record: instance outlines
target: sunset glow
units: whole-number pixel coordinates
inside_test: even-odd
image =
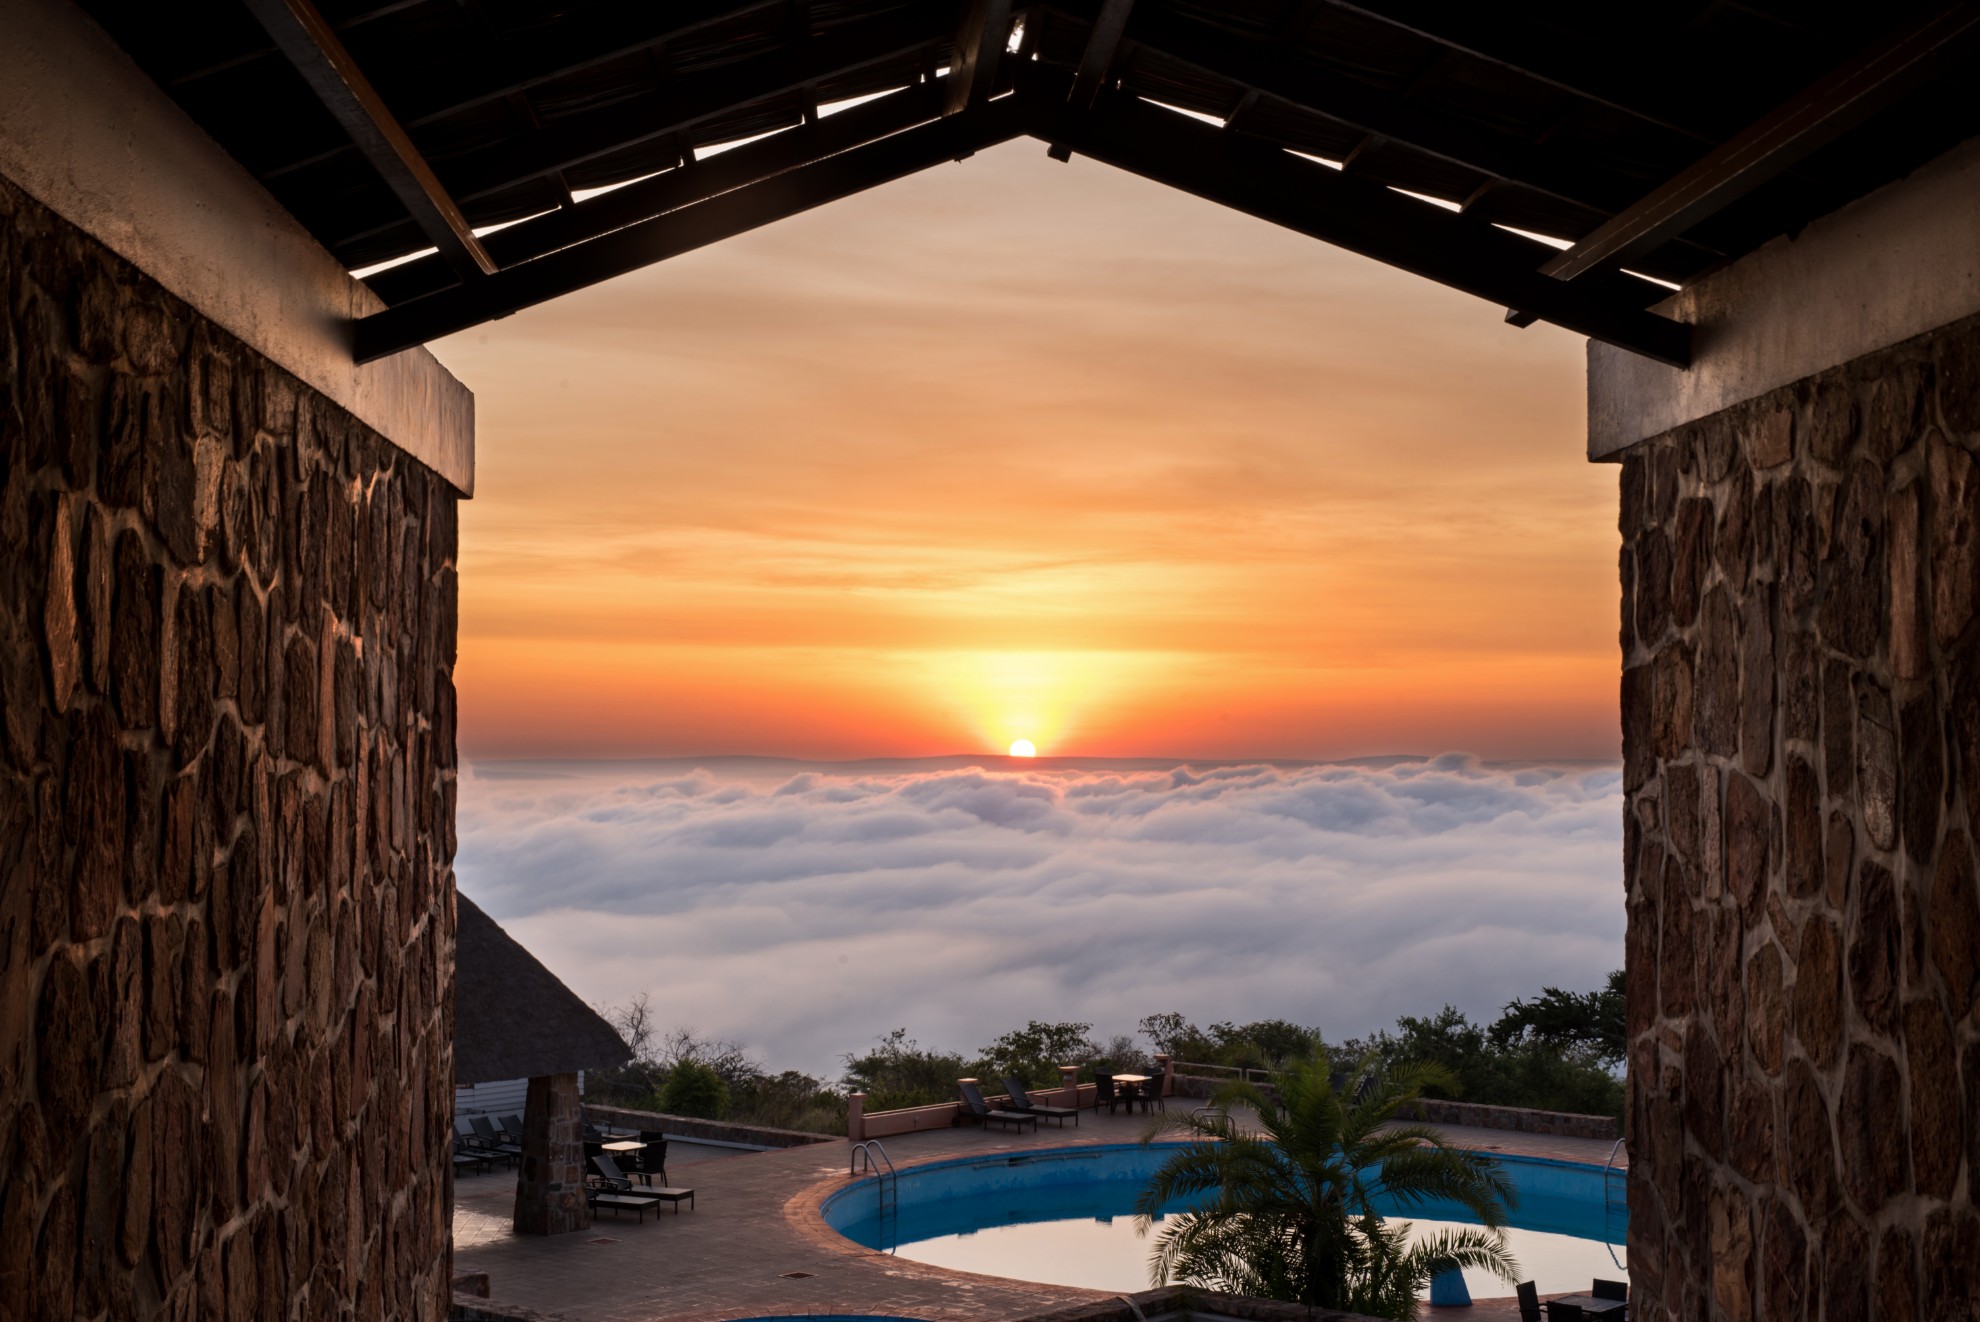
[[[480,484],[461,514],[461,742],[468,756],[770,754],[822,758],[1000,752],[1022,738],[1062,756],[1329,757],[1460,748],[1495,757],[1615,755],[1615,470],[1581,459],[1581,342],[1544,325],[1516,332],[1477,300],[1077,157],[1068,167],[1018,143],[838,203],[441,342],[436,351],[478,391]]]
[[[1035,747],[1030,740],[1019,739],[1010,744],[1009,755],[1013,757],[1024,758],[1029,758],[1037,756]]]

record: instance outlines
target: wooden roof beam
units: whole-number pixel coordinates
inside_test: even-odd
[[[497,231],[483,241],[505,269],[573,247],[624,228],[794,170],[941,116],[947,86],[939,80],[903,89],[801,127],[795,127],[709,158],[688,168],[678,168]],[[437,256],[428,256],[378,273],[366,283],[394,307],[445,288],[451,283]]]
[[[1122,94],[1105,94],[1089,114],[1064,110],[1041,131],[1051,141],[1063,141],[1081,154],[1392,265],[1667,364],[1683,366],[1689,363],[1691,328],[1630,303],[1612,289],[1587,289],[1550,280],[1532,269],[1531,243],[1483,222],[1428,207],[1379,185],[1309,162],[1271,144],[1220,130]]]
[[[1077,110],[1089,108],[1106,82],[1119,51],[1133,7],[1133,0],[1103,0],[1089,30],[1089,36],[1076,69],[1067,102]],[[1048,156],[1062,162],[1070,161],[1071,150],[1058,142],[1048,148]]]
[[[1572,280],[1592,270],[1659,247],[1786,170],[1890,102],[1931,71],[1947,47],[1971,35],[1980,24],[1980,3],[1965,0],[1926,15],[1822,78],[1543,265],[1540,271],[1561,280]]]
[[[493,274],[498,268],[455,203],[311,0],[247,0],[248,7],[292,64],[381,175],[423,233],[457,273],[468,278]]]
[[[1458,118],[1371,85],[1321,75],[1212,26],[1145,9],[1126,24],[1125,40],[1283,103],[1469,169],[1609,216],[1629,203],[1630,197],[1588,179],[1585,173],[1557,166],[1547,153],[1536,151],[1510,138],[1475,128]]]
[[[1022,96],[992,100],[975,110],[941,117],[763,181],[499,272],[494,276],[361,318],[355,326],[355,351],[359,363],[380,358],[851,195],[1017,137],[1034,126],[1030,103]]]
[[[725,66],[680,75],[660,93],[633,102],[617,103],[561,117],[542,129],[441,162],[456,198],[468,202],[640,143],[688,129],[732,110],[797,91],[807,85],[916,52],[952,30],[926,10],[910,10],[848,26],[792,49],[784,49]],[[392,230],[397,218],[381,223],[356,223],[328,241],[332,250]]]
[[[1679,135],[1708,142],[1716,140],[1715,125],[1699,122],[1696,99],[1689,97],[1682,79],[1673,79],[1668,69],[1622,68],[1613,57],[1603,59],[1581,44],[1556,38],[1549,42],[1506,21],[1505,11],[1495,6],[1452,6],[1432,0],[1382,0],[1380,7],[1356,0],[1322,0],[1329,7],[1482,60],[1549,85],[1562,92],[1606,106]]]
[[[963,16],[955,38],[955,55],[948,81],[947,114],[958,114],[981,105],[989,99],[1001,57],[1009,40],[1011,28],[1011,0],[964,0]]]

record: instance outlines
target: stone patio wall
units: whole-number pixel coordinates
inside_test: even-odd
[[[1621,471],[1623,714],[1625,755],[1632,1317],[1848,1319],[1980,1317],[1980,1222],[1972,1205],[1980,1153],[1980,919],[1973,838],[1980,809],[1980,322],[1966,321],[1808,379],[1634,447]]]
[[[442,480],[189,310],[127,264],[0,179],[0,1164],[0,1311],[11,1317],[439,1318],[449,1292],[455,494]]]

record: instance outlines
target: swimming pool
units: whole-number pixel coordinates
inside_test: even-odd
[[[1136,1233],[1132,1208],[1143,1187],[1177,1144],[1121,1144],[1051,1149],[944,1161],[904,1169],[898,1177],[897,1210],[881,1215],[878,1185],[869,1177],[836,1190],[820,1208],[826,1222],[855,1243],[940,1267],[1118,1292],[1149,1288],[1148,1259],[1156,1231],[1144,1238]],[[1535,1280],[1543,1293],[1585,1288],[1593,1276],[1616,1276],[1627,1221],[1618,1190],[1613,1209],[1604,1208],[1602,1168],[1574,1163],[1498,1155],[1520,1195],[1507,1238],[1526,1278]],[[1427,1204],[1406,1215],[1419,1234],[1466,1221],[1464,1210],[1453,1204]],[[1487,1273],[1465,1273],[1473,1297],[1507,1296],[1511,1288]],[[1189,1209],[1185,1201],[1164,1208],[1164,1216]],[[1383,1206],[1384,1214],[1401,1216],[1399,1209]]]

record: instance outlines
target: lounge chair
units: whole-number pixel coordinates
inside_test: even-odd
[[[523,1118],[519,1115],[512,1114],[501,1118],[501,1129],[511,1142],[518,1144],[523,1142],[525,1131]]]
[[[519,1149],[514,1153],[502,1150],[483,1138],[469,1119],[457,1117],[455,1121],[455,1146],[457,1151],[466,1152],[486,1162],[497,1160],[515,1162],[519,1155]]]
[[[505,1141],[490,1118],[484,1115],[471,1118],[472,1128],[485,1148],[508,1158],[513,1161],[519,1162],[524,1150],[516,1143]]]
[[[1002,1082],[1009,1097],[1010,1108],[1015,1111],[1036,1116],[1041,1119],[1052,1118],[1062,1129],[1065,1118],[1071,1117],[1078,1125],[1080,1112],[1078,1107],[1064,1107],[1040,1104],[1032,1101],[1021,1083],[1007,1076]]]
[[[1516,1284],[1516,1290],[1521,1322],[1544,1322],[1535,1282],[1527,1281]]]
[[[590,1159],[595,1172],[592,1178],[594,1182],[602,1181],[603,1186],[614,1192],[633,1194],[642,1197],[652,1197],[648,1192],[634,1185],[632,1179],[619,1167],[611,1156],[600,1154]]]
[[[994,1110],[987,1104],[976,1084],[964,1081],[960,1086],[965,1102],[973,1114],[987,1126],[992,1122],[1021,1127],[1028,1124],[1035,1130],[1038,1124],[1038,1116],[1016,1111]]]
[[[693,1207],[695,1190],[684,1187],[639,1187],[634,1185],[609,1156],[601,1155],[593,1158],[593,1165],[597,1173],[590,1179],[588,1197],[608,1195],[622,1200],[631,1199],[650,1205],[666,1202],[671,1203],[677,1215],[680,1203],[685,1200]]]

